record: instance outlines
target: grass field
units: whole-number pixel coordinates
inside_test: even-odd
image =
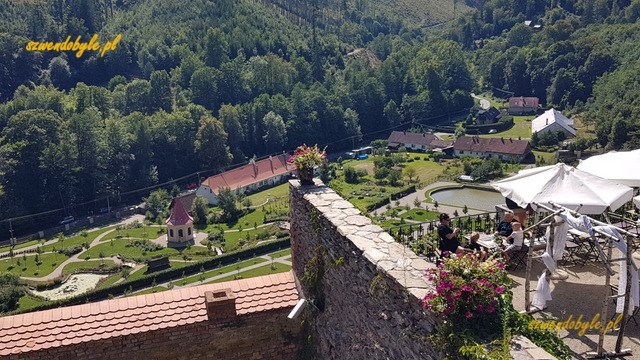
[[[480,137],[489,138],[500,138],[500,137],[517,139],[518,138],[527,139],[531,139],[531,122],[536,116],[514,116],[514,126],[507,130],[493,134],[487,134],[479,135]]]
[[[24,310],[28,309],[47,303],[47,301],[39,298],[34,297],[28,294],[27,294],[23,296],[22,296],[19,301],[17,310]]]
[[[163,286],[158,286],[151,288],[138,292],[128,295],[128,297],[133,296],[148,294],[150,294],[164,291],[168,290],[168,288]]]
[[[38,244],[41,241],[39,240],[32,240],[27,242],[16,245],[13,249],[14,251],[30,246]],[[11,246],[3,246],[5,247],[0,247],[0,252],[7,252],[13,248]]]
[[[231,265],[211,270],[181,279],[173,281],[174,284],[182,286],[198,282],[202,279],[206,280],[208,278],[236,271],[239,267],[241,269],[252,265],[262,263],[268,261],[261,258],[253,258],[255,259],[248,260]]]
[[[148,226],[146,227],[129,229],[117,230],[110,233],[105,236],[101,241],[106,241],[112,239],[116,239],[119,235],[123,238],[150,239],[156,239],[163,233],[159,233],[160,227],[150,227]]]
[[[124,239],[119,239],[102,243],[89,249],[82,254],[79,258],[86,259],[88,258],[93,259],[100,259],[101,252],[104,257],[110,257],[118,255],[121,255],[126,258],[131,259],[139,259],[137,260],[165,255],[175,255],[179,253],[177,250],[169,248],[164,248],[160,250],[151,252],[145,252],[142,248],[133,246],[127,247],[126,245],[132,241]]]
[[[287,197],[289,193],[289,186],[288,182],[277,186],[254,194],[248,195],[247,198],[251,200],[252,204],[255,206],[262,204],[268,199],[284,197]]]
[[[546,152],[538,151],[534,150],[533,152],[536,158],[536,162],[538,163],[538,158],[540,157],[544,159],[544,165],[552,165],[557,163],[557,159],[555,153],[553,152]]]
[[[105,269],[115,268],[116,266],[114,261],[110,260],[103,260],[105,261],[97,260],[88,260],[90,261],[77,262],[73,262],[66,265],[65,266],[62,271],[63,275],[70,274],[76,271],[84,270]]]
[[[288,249],[280,250],[280,251],[269,254],[268,254],[272,259],[281,257],[289,255],[291,255],[291,250],[290,248]]]
[[[412,209],[400,215],[401,218],[419,221],[436,220],[440,214],[438,212],[423,210],[425,209]]]
[[[56,251],[53,249],[70,248],[84,244],[85,242],[90,244],[96,238],[100,235],[114,228],[113,226],[111,227],[107,227],[99,230],[93,231],[88,233],[86,238],[80,235],[76,235],[72,237],[64,239],[62,243],[58,242],[57,237],[55,237],[41,247],[42,252]]]
[[[439,163],[429,160],[429,156],[425,153],[409,152],[404,153],[405,159],[412,159],[412,162],[406,162],[403,164],[404,168],[414,168],[416,171],[416,175],[420,182],[430,182],[442,174],[445,168],[445,166]],[[343,162],[343,166],[351,166],[357,169],[366,170],[373,180],[374,168],[374,159],[378,156],[371,156],[367,159],[361,160],[348,160]]]
[[[48,254],[40,254],[39,257],[42,262],[38,267],[35,262],[35,256],[26,256],[26,263],[22,256],[17,256],[11,260],[11,258],[0,261],[0,273],[5,272],[6,271],[18,276],[33,277],[41,277],[49,274],[64,261],[69,257],[58,253],[52,253]]]
[[[272,264],[268,264],[264,266],[259,267],[255,269],[248,270],[239,274],[243,279],[261,276],[272,274],[280,273],[290,271],[291,267],[284,264],[278,263],[274,263]],[[208,282],[204,284],[217,283],[236,280],[236,275],[232,275],[227,277],[222,278]]]

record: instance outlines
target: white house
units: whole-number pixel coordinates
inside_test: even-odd
[[[265,187],[270,187],[282,183],[288,179],[294,168],[287,164],[287,155],[283,154],[275,157],[270,157],[256,162],[252,160],[248,164],[208,178],[202,182],[196,192],[196,196],[206,198],[209,204],[214,205],[218,204],[217,197],[220,189],[224,188],[228,188],[235,191],[248,192],[253,192]]]
[[[535,133],[541,134],[549,131],[556,132],[560,131],[564,132],[567,138],[574,137],[576,136],[576,131],[573,127],[574,123],[573,120],[568,118],[559,111],[552,108],[536,118],[532,122],[532,134]]]

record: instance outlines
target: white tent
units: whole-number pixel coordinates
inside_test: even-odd
[[[637,208],[638,207],[640,210],[640,196],[636,196],[633,200]]]
[[[570,208],[575,209],[579,207],[579,211],[584,214],[601,214],[608,208],[613,211],[630,201],[633,196],[633,189],[576,169],[562,163],[554,165],[522,170],[512,177],[491,183],[494,188],[523,208],[535,202],[548,205],[552,202]]]
[[[608,153],[591,157],[581,162],[577,167],[580,170],[632,187],[640,187],[640,149],[621,152],[612,151]]]

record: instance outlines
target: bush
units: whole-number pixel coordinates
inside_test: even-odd
[[[84,247],[83,245],[79,245],[69,248],[68,247],[66,248],[59,249],[57,252],[66,256],[70,257],[83,251]]]
[[[152,252],[161,250],[164,248],[160,245],[152,242],[148,240],[135,240],[130,242],[129,242],[124,246],[129,247],[137,247],[141,249],[145,252]]]
[[[24,292],[24,287],[19,284],[19,279],[17,276],[7,273],[0,275],[0,313],[2,313],[14,310],[18,305],[19,299],[23,296]]]

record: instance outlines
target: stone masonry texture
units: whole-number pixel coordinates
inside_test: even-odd
[[[362,215],[356,208],[318,180],[315,185],[301,186],[297,180],[290,180],[290,195],[292,256],[294,272],[302,284],[304,296],[310,297],[309,284],[304,282],[305,274],[314,273],[313,258],[322,259],[325,269],[324,275],[320,279],[324,301],[324,309],[308,307],[305,316],[310,329],[315,358],[324,359],[437,359],[438,355],[426,339],[434,330],[436,321],[424,312],[419,301],[432,287],[425,281],[424,270],[434,265],[419,257],[409,249],[398,243],[380,227],[372,224],[370,219]]]

